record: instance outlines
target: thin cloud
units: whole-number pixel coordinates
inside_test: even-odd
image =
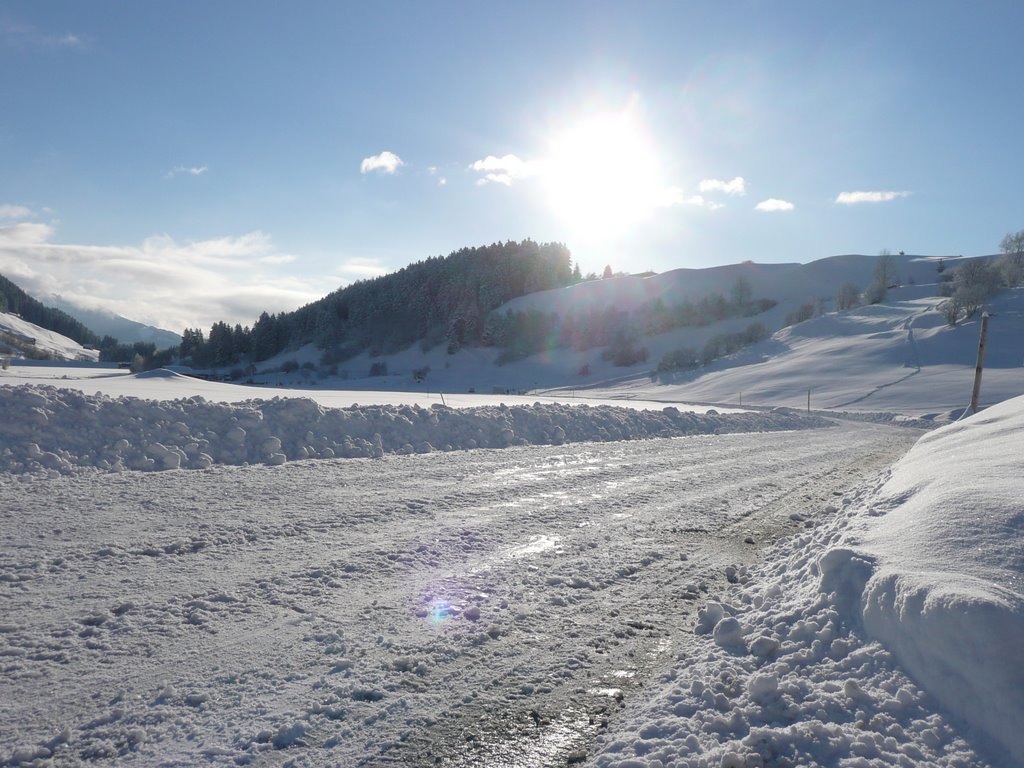
[[[699,190],[702,194],[709,192],[720,192],[732,196],[741,196],[746,194],[745,181],[743,177],[737,176],[731,180],[726,181],[715,179],[708,179],[702,180],[699,184]]]
[[[375,171],[379,171],[385,174],[392,175],[401,167],[406,163],[395,153],[388,151],[384,151],[377,155],[364,158],[360,163],[360,174],[367,174]]]
[[[834,202],[837,204],[850,205],[865,203],[874,203],[887,202],[898,199],[908,197],[911,193],[908,191],[854,191],[852,192],[842,192],[838,194]]]
[[[476,183],[481,186],[490,183],[495,183],[510,186],[517,181],[537,175],[540,169],[539,164],[533,161],[525,161],[513,154],[507,154],[501,157],[490,155],[481,160],[477,160],[469,166],[469,170],[484,174]]]
[[[179,241],[167,235],[152,236],[136,245],[90,245],[55,243],[53,227],[43,224],[24,222],[0,229],[0,272],[14,280],[33,296],[59,295],[83,307],[102,307],[137,321],[180,332],[187,327],[209,328],[216,320],[251,325],[262,311],[274,312],[289,311],[318,299],[338,285],[326,277],[304,279],[293,276],[287,266],[297,257],[277,251],[267,233],[256,231],[237,236],[195,241]]]
[[[682,188],[673,186],[664,188],[657,191],[651,196],[651,208],[669,208],[687,206],[703,207],[713,210],[723,206],[718,203],[707,200],[701,195],[693,195],[687,196]]]
[[[340,265],[337,271],[339,277],[342,282],[350,281],[356,279],[363,279],[377,277],[385,274],[388,270],[382,265],[378,259],[355,257],[346,260]]]
[[[208,166],[195,166],[191,167],[181,166],[177,166],[165,174],[165,178],[172,178],[179,175],[201,176],[208,172]]]
[[[25,245],[45,242],[53,235],[53,229],[49,225],[41,223],[25,222],[20,222],[7,227],[0,227],[0,249],[6,245]]]
[[[724,204],[709,200],[702,195],[697,194],[684,199],[684,203],[691,206],[706,208],[710,210],[716,210],[724,207]]]
[[[270,264],[274,265],[281,264],[293,263],[298,258],[294,255],[288,254],[276,254],[261,257],[257,260],[263,264]]]
[[[755,210],[767,212],[782,212],[794,210],[795,205],[788,201],[774,198],[770,198],[760,202],[755,206]]]
[[[0,204],[0,219],[23,219],[31,217],[33,213],[30,209],[24,206],[7,204]]]
[[[438,186],[443,186],[447,184],[447,178],[443,176],[439,176],[439,170],[437,166],[429,166],[427,169],[428,174],[436,178]]]
[[[83,48],[89,44],[88,38],[79,34],[69,33],[54,34],[42,32],[32,26],[15,21],[7,17],[0,17],[0,44],[10,47],[19,48],[31,47],[40,48]]]

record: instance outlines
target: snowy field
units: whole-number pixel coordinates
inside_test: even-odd
[[[529,395],[468,393],[463,386],[457,392],[431,390],[424,386],[410,390],[339,389],[344,383],[334,380],[308,386],[245,385],[202,380],[163,369],[135,375],[124,369],[105,367],[73,367],[59,364],[33,365],[15,360],[7,371],[0,371],[0,385],[51,385],[93,395],[122,396],[155,400],[171,400],[198,396],[213,402],[239,403],[255,399],[269,400],[274,398],[309,399],[329,408],[347,408],[360,405],[417,406],[425,408],[435,405],[463,408],[505,405],[532,405],[536,403],[597,406],[608,405],[638,409],[659,409],[671,404],[690,412],[705,413],[710,406],[659,400],[636,399],[614,391],[605,396],[569,390],[553,395]],[[740,412],[742,408],[719,408],[718,412]],[[298,385],[301,377],[292,377],[290,384]]]
[[[308,398],[247,402],[184,391],[192,379],[123,376],[75,379],[0,386],[0,701],[0,764],[598,766],[1011,766],[1024,764],[1024,678],[1020,465],[1024,401],[1013,400],[921,437],[920,430],[800,416],[791,412],[692,413],[660,403],[655,410],[508,402],[469,409],[403,402],[331,409]]]

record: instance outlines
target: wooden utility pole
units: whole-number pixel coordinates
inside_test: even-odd
[[[971,413],[976,413],[978,409],[978,405],[986,345],[986,341],[989,318],[989,314],[986,310],[982,316],[978,353],[973,389],[970,407]]]

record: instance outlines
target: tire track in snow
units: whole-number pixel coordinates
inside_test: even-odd
[[[850,425],[798,433],[731,435],[386,458],[382,461],[300,462],[279,468],[226,468],[210,472],[62,478],[40,484],[5,481],[5,543],[38,578],[8,583],[0,608],[18,620],[17,632],[0,633],[0,654],[20,642],[57,648],[64,662],[3,655],[7,670],[0,696],[19,705],[0,726],[0,741],[45,744],[68,727],[71,737],[56,753],[131,763],[303,765],[563,765],[584,753],[589,739],[613,722],[674,653],[684,652],[695,606],[725,583],[725,566],[752,563],[763,544],[799,525],[787,515],[819,512],[830,494],[902,452],[917,433],[874,425]],[[197,552],[175,542],[207,541]],[[115,607],[127,598],[135,605],[118,616]]]

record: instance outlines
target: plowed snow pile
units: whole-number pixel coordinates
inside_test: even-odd
[[[972,745],[991,753],[993,765],[1021,765],[1024,758],[1024,506],[1024,449],[1024,398],[1017,398],[927,435],[875,483],[850,494],[825,510],[833,519],[813,532],[781,544],[765,566],[724,601],[710,603],[700,612],[695,649],[668,671],[646,705],[632,714],[630,725],[609,734],[595,763],[600,766],[902,765],[978,765]],[[934,713],[937,708],[953,716],[947,720]]]
[[[115,472],[126,470],[204,469],[214,464],[240,465],[250,463],[278,464],[297,459],[358,458],[448,450],[711,434],[802,429],[829,426],[829,420],[786,412],[756,413],[688,413],[669,406],[657,412],[604,406],[543,404],[456,409],[435,405],[428,409],[412,406],[359,406],[330,410],[309,399],[254,400],[234,405],[210,402],[198,396],[161,402],[125,397],[113,398],[44,386],[0,387],[0,471],[23,473],[55,471],[66,474],[86,467]]]

